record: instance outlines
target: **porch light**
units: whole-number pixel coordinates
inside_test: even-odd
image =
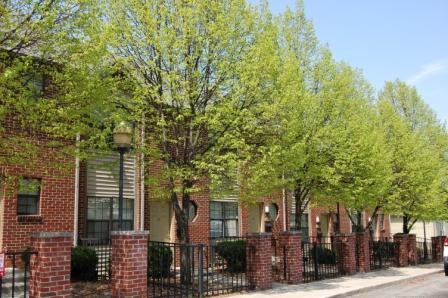
[[[320,219],[319,216],[316,216],[316,223],[319,224],[320,223]]]
[[[114,129],[113,134],[113,139],[115,144],[119,150],[122,149],[127,149],[131,146],[132,136],[132,131],[131,127],[125,122],[123,121],[119,123],[119,125]]]
[[[270,211],[269,207],[267,204],[264,208],[265,213],[267,213],[267,215]]]

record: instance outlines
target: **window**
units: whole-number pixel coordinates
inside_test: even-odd
[[[19,180],[19,188],[17,204],[17,215],[37,215],[39,212],[39,205],[40,191],[41,181],[38,179],[28,178],[24,178]]]
[[[31,99],[36,100],[41,98],[43,94],[44,84],[44,75],[41,73],[33,73],[26,76],[27,80],[26,81],[26,87],[29,91],[31,96]]]
[[[279,211],[278,205],[274,203],[270,203],[268,207],[267,206],[266,214],[269,220],[274,221],[277,219],[278,215],[278,209]]]
[[[94,238],[102,240],[108,240],[110,236],[110,231],[119,230],[119,207],[118,198],[98,197],[88,197],[87,216],[87,238]],[[134,200],[130,199],[123,199],[123,213],[122,230],[133,230],[134,214]]]
[[[357,211],[352,211],[351,213],[351,217],[353,221],[352,224],[352,232],[356,232],[361,231],[359,230],[363,228],[363,218],[362,213],[361,213]]]
[[[309,214],[307,213],[302,213],[301,218],[301,222],[302,240],[305,242],[307,242],[309,237]],[[295,223],[296,214],[295,213],[291,213],[290,220],[290,224],[291,230],[297,230]]]
[[[189,204],[188,213],[188,217],[190,222],[194,220],[196,218],[197,214],[197,205],[194,201],[190,201]]]
[[[216,238],[231,237],[238,236],[238,204],[235,202],[228,202],[210,201],[210,215],[211,237]]]

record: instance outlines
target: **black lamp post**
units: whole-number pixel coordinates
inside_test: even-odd
[[[126,122],[121,122],[114,130],[113,135],[113,139],[118,151],[120,155],[119,176],[119,231],[123,230],[122,222],[123,220],[123,201],[124,163],[124,155],[129,149],[131,145],[132,137],[132,129],[128,126]]]

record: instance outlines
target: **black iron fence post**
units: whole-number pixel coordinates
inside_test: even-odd
[[[318,280],[319,273],[318,272],[318,258],[317,243],[315,242],[313,242],[313,256],[314,270],[314,274],[315,280]]]
[[[16,261],[16,254],[13,254],[13,260],[12,277],[12,297],[14,297],[15,291],[15,277]]]
[[[203,296],[203,278],[204,280],[203,271],[203,250],[204,246],[203,244],[199,244],[198,247],[199,250],[198,255],[198,285],[199,297],[202,298]]]
[[[381,241],[378,242],[380,246],[379,249],[380,247],[379,252],[379,267],[382,268],[384,267],[382,265],[383,261],[382,263],[383,255],[383,250],[385,246],[385,245],[386,244]]]
[[[284,244],[283,249],[283,280],[286,281],[287,279],[287,268],[286,251],[286,247]]]

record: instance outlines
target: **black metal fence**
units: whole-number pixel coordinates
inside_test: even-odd
[[[342,274],[339,262],[341,251],[341,243],[336,241],[334,237],[310,237],[310,242],[302,242],[303,273],[304,282],[308,282],[323,279],[340,277]]]
[[[5,252],[6,274],[4,277],[0,277],[0,298],[13,297],[28,297],[28,291],[30,272],[30,261],[32,256],[37,254],[37,252],[27,250],[19,252]]]
[[[370,261],[370,269],[375,270],[384,269],[394,265],[395,261],[395,244],[392,239],[388,238],[382,239],[372,239],[369,241]]]
[[[109,239],[85,238],[81,238],[79,245],[85,247],[93,249],[96,253],[98,258],[98,262],[96,270],[97,270],[97,275],[99,280],[109,280],[111,272],[111,259],[112,253],[111,240]]]
[[[278,239],[273,237],[271,242],[272,248],[272,276],[274,281],[279,282],[283,282],[287,280],[287,273],[286,254],[286,250],[287,250],[286,246],[282,245],[280,245],[280,243]]]
[[[417,254],[417,262],[420,264],[429,263],[434,262],[432,252],[432,246],[431,239],[420,238],[416,238]]]
[[[215,239],[210,245],[198,244],[187,244],[160,242],[150,241],[149,245],[148,276],[148,284],[153,297],[197,297],[212,296],[247,290],[250,288],[246,278],[246,255],[247,245],[245,240],[239,237],[230,239]]]

